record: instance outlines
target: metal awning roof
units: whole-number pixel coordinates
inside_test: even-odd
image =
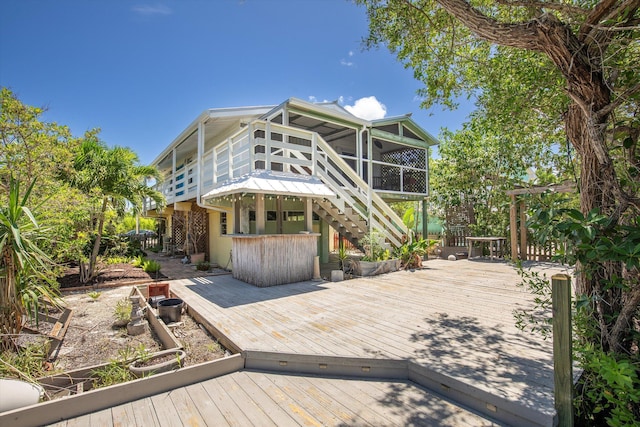
[[[203,199],[209,199],[233,194],[244,193],[255,193],[281,195],[304,197],[330,197],[335,195],[319,178],[312,176],[281,172],[261,170],[226,182],[202,196]]]

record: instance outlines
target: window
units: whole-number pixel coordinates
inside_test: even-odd
[[[304,221],[304,212],[298,211],[287,211],[285,215],[285,221]]]
[[[220,234],[222,235],[226,235],[227,233],[227,213],[225,212],[221,212],[220,215]]]

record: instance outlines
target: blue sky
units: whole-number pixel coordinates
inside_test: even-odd
[[[470,110],[469,105],[451,113],[436,107],[430,111],[420,110],[416,92],[421,86],[385,47],[364,51],[360,42],[367,34],[366,11],[346,0],[183,0],[178,1],[96,0],[2,0],[0,4],[0,84],[13,90],[24,104],[48,107],[44,119],[69,126],[74,135],[80,136],[88,129],[101,128],[100,138],[110,145],[128,146],[139,154],[141,162],[149,163],[200,113],[208,108],[278,104],[290,97],[321,101],[336,101],[362,115],[362,110],[371,110],[389,116],[412,113],[415,121],[436,137],[442,127],[458,128]]]

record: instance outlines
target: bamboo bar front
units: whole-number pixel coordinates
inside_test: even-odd
[[[311,280],[314,273],[314,258],[317,254],[317,238],[321,235],[318,233],[302,234],[250,235],[236,235],[232,236],[233,277],[244,282],[260,287],[265,287]]]

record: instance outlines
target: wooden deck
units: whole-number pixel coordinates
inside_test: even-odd
[[[349,425],[368,426],[489,426],[495,424],[469,411],[460,408],[408,381],[370,381],[353,379],[325,378],[314,376],[293,376],[267,372],[241,371],[176,389],[55,424],[55,426],[187,426],[345,426]]]
[[[275,425],[490,425],[498,419],[502,425],[514,414],[525,417],[527,421],[511,418],[510,424],[552,425],[554,416],[552,343],[518,331],[514,326],[513,309],[531,305],[532,296],[515,284],[520,281],[514,268],[502,262],[430,260],[423,269],[339,282],[307,282],[260,289],[224,275],[171,281],[171,291],[183,299],[246,354],[245,369],[70,420],[57,425]],[[355,378],[339,374],[350,371],[332,370],[342,358],[349,361],[368,360],[361,369],[368,372],[376,362],[394,364],[409,363],[407,379]],[[560,271],[547,265],[540,265],[548,276]],[[296,360],[311,360],[311,368]],[[390,369],[377,369],[383,378]],[[258,354],[256,363],[250,363],[253,353]]]

